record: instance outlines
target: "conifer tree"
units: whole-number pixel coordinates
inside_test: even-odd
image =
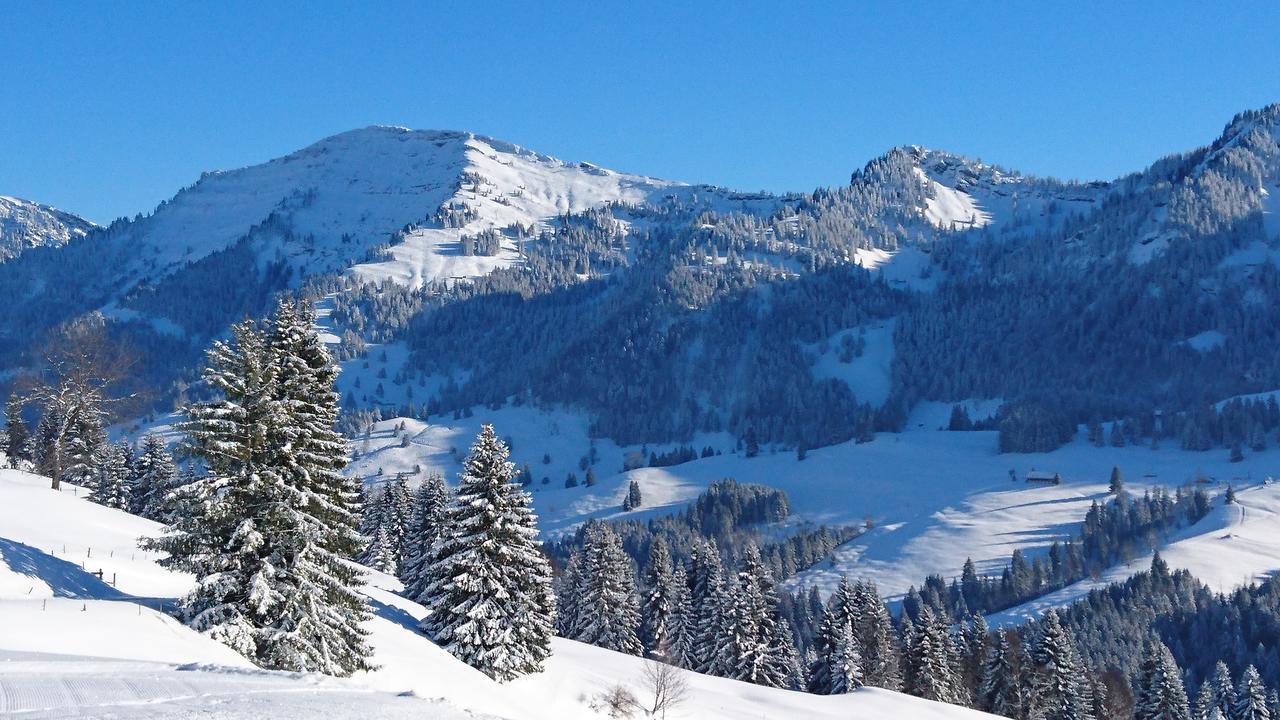
[[[664,660],[681,668],[692,669],[696,666],[697,660],[695,645],[697,631],[696,620],[690,601],[687,573],[682,566],[677,566],[673,573],[672,586],[673,592],[671,600],[672,610],[667,629],[666,641],[661,650]]]
[[[835,634],[833,646],[828,658],[827,674],[829,678],[828,694],[843,694],[851,692],[862,686],[863,682],[862,659],[858,648],[859,644],[850,623],[839,622],[835,624]]]
[[[1191,720],[1191,714],[1180,671],[1168,648],[1159,640],[1147,641],[1144,649],[1145,655],[1139,674],[1134,711],[1134,720]]]
[[[723,603],[723,570],[719,553],[715,545],[708,541],[701,541],[691,554],[689,576],[690,591],[689,596],[693,620],[692,651],[696,666],[689,668],[699,672],[708,672],[715,658],[715,643],[721,620],[720,614]]]
[[[637,481],[631,480],[629,484],[627,496],[624,500],[623,507],[624,511],[630,511],[639,508],[642,504],[642,496],[640,487]]]
[[[171,519],[166,510],[166,497],[180,484],[176,466],[162,439],[155,434],[148,434],[142,438],[139,456],[135,460],[131,480],[131,500],[133,512],[147,518],[168,524]]]
[[[420,627],[439,645],[468,664],[503,682],[539,670],[549,654],[555,616],[550,567],[538,544],[536,522],[529,495],[513,482],[516,470],[508,460],[508,451],[489,424],[485,424],[465,460],[458,487],[445,512],[441,538],[435,544],[424,590],[418,599],[430,612]]]
[[[7,400],[6,407],[5,451],[11,463],[32,460],[30,432],[22,416],[23,405],[21,399],[16,395],[11,394]]]
[[[926,699],[955,704],[963,704],[964,695],[957,672],[954,650],[950,636],[948,623],[944,616],[936,616],[927,605],[922,610],[915,627],[915,635],[910,648],[909,662],[912,666],[911,675],[914,683],[907,689],[913,694]]]
[[[1031,658],[1033,662],[1032,699],[1038,716],[1046,720],[1090,720],[1091,709],[1082,692],[1081,686],[1085,671],[1078,663],[1074,642],[1068,630],[1063,626],[1054,610],[1050,610],[1045,614],[1041,627],[1040,635],[1031,652]]]
[[[621,540],[608,524],[598,521],[590,521],[583,527],[583,542],[578,552],[579,560],[570,583],[563,585],[562,598],[569,597],[571,612],[566,612],[562,601],[562,627],[567,637],[618,652],[639,655],[643,649],[638,634],[640,627],[640,614],[636,588],[634,564],[622,548]]]
[[[1019,675],[1017,668],[1017,659],[1009,641],[1008,633],[1004,631],[996,632],[996,640],[988,646],[983,665],[977,696],[978,709],[1008,718],[1021,718],[1022,711]]]
[[[1234,710],[1236,702],[1236,694],[1230,672],[1225,662],[1219,660],[1215,665],[1213,673],[1202,685],[1202,693],[1205,697],[1205,704],[1197,709],[1206,715],[1210,708],[1216,707],[1220,709],[1224,717],[1230,718]]]
[[[669,641],[669,627],[674,609],[673,597],[676,591],[674,584],[672,561],[669,547],[665,537],[658,535],[651,544],[644,577],[646,589],[642,610],[642,639],[645,647],[661,657]]]
[[[231,646],[263,667],[344,675],[367,668],[369,651],[360,623],[370,615],[358,589],[362,575],[345,560],[357,541],[349,483],[338,474],[345,463],[345,445],[332,426],[337,417],[337,396],[331,385],[336,372],[311,328],[314,319],[305,307],[299,310],[283,302],[264,330],[249,321],[233,326],[231,343],[214,343],[204,378],[222,397],[185,408],[190,452],[204,463],[209,473],[178,488],[169,535],[148,545],[169,553],[161,563],[196,575],[196,587],[180,601],[180,609],[189,625]]]
[[[896,691],[900,690],[902,684],[891,616],[880,595],[874,581],[864,580],[855,584],[853,591],[854,618],[863,664],[865,685]]]
[[[1230,720],[1271,720],[1271,713],[1266,700],[1266,689],[1257,670],[1253,665],[1248,665],[1242,673],[1236,692],[1236,702]]]
[[[124,510],[130,509],[130,450],[127,443],[115,444],[107,443],[100,448],[96,462],[94,483],[90,496],[90,500],[108,507]]]
[[[444,514],[449,502],[449,490],[442,475],[433,472],[425,478],[414,494],[412,515],[404,545],[406,555],[400,575],[406,597],[415,598],[422,593],[426,579],[426,569],[429,565],[433,547],[443,531]]]

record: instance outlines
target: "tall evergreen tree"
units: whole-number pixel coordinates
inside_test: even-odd
[[[579,561],[572,581],[562,586],[562,597],[569,594],[572,612],[565,612],[562,604],[563,619],[561,625],[567,637],[618,652],[639,655],[643,649],[638,634],[640,627],[640,614],[636,588],[634,564],[622,548],[621,540],[608,524],[598,521],[589,521],[583,529],[584,541],[578,552]]]
[[[163,440],[158,435],[148,434],[142,438],[139,454],[135,461],[131,479],[131,502],[134,513],[167,524],[172,520],[166,508],[166,497],[180,485],[176,465]]]
[[[915,695],[926,699],[955,704],[963,704],[965,694],[958,676],[954,649],[949,631],[949,624],[944,616],[935,615],[927,605],[922,610],[915,627],[915,635],[910,647],[909,663],[912,667],[911,674],[914,683],[907,690]]]
[[[671,617],[675,610],[673,601],[676,590],[674,583],[672,561],[669,545],[664,537],[660,535],[652,541],[645,569],[645,595],[642,607],[642,641],[648,649],[659,656],[663,656],[664,650],[668,645]]]
[[[442,534],[445,513],[449,500],[449,490],[442,475],[433,472],[425,478],[414,494],[413,511],[404,546],[407,557],[404,561],[400,577],[407,597],[418,597],[424,589],[433,546]]]
[[[835,634],[833,647],[828,657],[828,694],[846,694],[862,686],[863,682],[862,658],[859,649],[859,644],[850,623],[839,622],[835,624]]]
[[[508,461],[508,451],[489,424],[484,424],[465,462],[457,490],[445,513],[442,536],[435,546],[424,593],[417,599],[431,611],[420,627],[438,644],[463,661],[500,681],[540,670],[550,651],[550,642],[555,621],[555,606],[549,565],[538,544],[536,522],[529,495],[513,482],[516,468]]]
[[[1022,707],[1017,657],[1011,645],[1007,631],[997,631],[995,642],[988,645],[977,693],[977,703],[978,709],[1008,718],[1018,718],[1022,716]]]
[[[1091,709],[1084,696],[1081,686],[1085,671],[1079,664],[1073,640],[1067,628],[1063,626],[1055,610],[1049,610],[1044,617],[1039,636],[1031,651],[1031,658],[1033,662],[1032,699],[1037,718],[1045,720],[1091,720]]]
[[[1146,642],[1144,659],[1138,678],[1133,720],[1191,720],[1191,712],[1179,669],[1168,648],[1159,639]]]
[[[116,509],[127,510],[131,507],[130,494],[130,449],[127,443],[114,444],[106,443],[100,448],[96,459],[95,476],[90,498],[94,502]]]
[[[697,662],[695,647],[697,633],[696,618],[691,605],[687,574],[683,566],[677,566],[673,573],[671,606],[672,610],[666,633],[666,641],[661,650],[664,660],[681,668],[693,669]]]
[[[22,416],[23,404],[20,398],[16,395],[10,394],[6,404],[6,410],[5,451],[11,463],[32,460],[30,432]]]
[[[1236,692],[1236,702],[1230,720],[1271,720],[1271,712],[1267,704],[1266,689],[1257,670],[1253,665],[1248,665],[1242,673]]]
[[[358,543],[353,510],[354,488],[339,473],[345,462],[345,445],[332,426],[337,416],[337,396],[332,387],[336,371],[312,329],[313,319],[308,309],[281,303],[265,330],[250,321],[235,325],[231,343],[214,343],[204,378],[222,397],[186,407],[189,451],[206,465],[209,474],[180,487],[169,535],[149,545],[169,553],[163,564],[196,575],[196,587],[179,602],[184,618],[195,628],[231,646],[264,667],[345,675],[368,667],[369,650],[360,623],[370,615],[359,589],[361,573],[345,559]]]
[[[902,682],[898,661],[898,650],[894,641],[895,637],[890,614],[873,581],[864,580],[855,584],[853,591],[854,618],[864,670],[864,681],[866,685],[896,691],[901,689]]]

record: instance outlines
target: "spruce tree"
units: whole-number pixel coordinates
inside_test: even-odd
[[[571,596],[573,611],[570,621],[562,624],[566,637],[607,649],[628,654],[639,655],[643,649],[638,634],[640,627],[640,615],[636,589],[634,564],[622,548],[621,540],[608,524],[592,520],[583,528],[583,543],[578,551],[579,559],[573,581],[563,586],[562,598],[566,592]]]
[[[907,690],[912,694],[926,699],[955,704],[963,704],[964,694],[957,672],[955,653],[949,631],[949,624],[944,616],[936,616],[927,605],[922,610],[915,626],[915,635],[910,647],[909,661],[913,683]]]
[[[665,643],[660,649],[664,660],[679,667],[693,669],[698,661],[695,650],[696,632],[696,620],[690,601],[687,574],[683,567],[676,567],[672,580],[671,616],[668,623]]]
[[[6,404],[6,411],[5,450],[11,464],[15,464],[19,461],[32,461],[30,433],[22,416],[23,404],[20,398],[16,395],[10,394]]]
[[[412,515],[404,545],[404,551],[407,556],[403,562],[400,575],[406,597],[414,598],[419,596],[424,589],[433,546],[441,535],[443,529],[444,513],[449,501],[449,489],[440,473],[432,473],[425,478],[414,494]]]
[[[707,673],[715,658],[715,643],[721,620],[720,613],[723,602],[723,570],[719,553],[715,545],[705,540],[695,546],[691,554],[689,574],[689,596],[693,619],[692,628],[692,651],[695,664],[690,669]]]
[[[642,609],[642,639],[645,647],[661,658],[669,640],[669,628],[672,616],[675,610],[673,601],[676,590],[674,583],[672,561],[669,546],[664,536],[655,537],[650,547],[644,575],[646,589]]]
[[[124,510],[130,509],[130,450],[127,444],[116,444],[106,443],[99,450],[96,460],[95,477],[90,495],[90,500],[108,507]]]
[[[1202,686],[1202,694],[1206,695],[1206,704],[1200,710],[1207,714],[1209,709],[1215,707],[1219,708],[1224,716],[1230,719],[1236,704],[1236,693],[1229,669],[1224,661],[1219,660],[1215,665],[1213,672]]]
[[[418,599],[429,611],[420,628],[439,645],[468,664],[503,682],[539,670],[549,654],[555,615],[550,568],[537,540],[536,516],[532,513],[530,496],[514,483],[515,468],[508,460],[508,451],[489,424],[485,424],[465,460],[458,487],[445,512],[442,535],[435,545],[424,591]]]
[[[1055,610],[1048,610],[1041,623],[1040,634],[1031,651],[1031,658],[1033,662],[1032,699],[1038,716],[1044,720],[1090,720],[1091,709],[1083,696],[1081,686],[1085,670],[1079,665],[1073,639],[1067,629],[1061,623]]]
[[[1145,656],[1139,672],[1134,711],[1134,720],[1191,720],[1191,712],[1179,669],[1168,648],[1158,640],[1147,641],[1144,650]]]
[[[879,594],[877,587],[872,581],[864,580],[855,584],[853,591],[854,618],[863,664],[865,685],[896,691],[900,690],[902,682],[898,662],[898,650],[894,641],[895,637],[890,614]]]
[[[1022,710],[1019,675],[1017,668],[1017,658],[1009,640],[1008,632],[1000,631],[996,633],[996,640],[988,646],[978,687],[977,700],[978,709],[997,715],[1009,718],[1021,718]]]
[[[1248,665],[1242,673],[1236,692],[1236,702],[1230,720],[1271,720],[1271,713],[1267,703],[1266,689],[1257,670],[1253,665]]]
[[[142,438],[139,454],[135,461],[131,481],[132,486],[131,497],[133,513],[167,524],[172,520],[166,509],[166,497],[180,485],[176,466],[162,439],[155,434],[148,434]]]
[[[369,650],[360,624],[370,613],[358,591],[362,574],[345,559],[358,541],[351,502],[356,497],[339,473],[345,462],[345,445],[332,427],[337,415],[337,396],[332,386],[335,371],[311,328],[311,313],[282,305],[264,330],[250,321],[233,326],[231,343],[214,343],[203,378],[222,397],[186,407],[185,429],[191,454],[202,460],[209,473],[182,486],[175,494],[174,519],[167,536],[148,545],[168,552],[164,565],[196,575],[196,587],[178,603],[186,622],[268,668],[345,675],[368,667]]]
[[[862,658],[859,649],[859,644],[850,623],[838,622],[835,627],[835,635],[832,649],[827,660],[828,694],[843,694],[851,692],[862,686],[863,682]]]

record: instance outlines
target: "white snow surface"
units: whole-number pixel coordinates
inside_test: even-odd
[[[596,720],[607,716],[590,707],[592,699],[621,683],[645,700],[640,659],[557,638],[546,670],[502,686],[453,658],[413,629],[427,609],[396,595],[397,580],[371,571],[365,591],[376,615],[366,624],[378,669],[348,679],[260,670],[218,643],[151,609],[157,601],[143,594],[161,589],[169,599],[187,589],[192,579],[160,569],[153,556],[132,555],[130,548],[138,537],[159,533],[157,524],[90,503],[74,488],[52,491],[46,478],[11,470],[0,470],[0,716],[20,718],[114,718],[122,720],[196,717],[229,720],[269,717],[291,720],[316,717],[445,720],[494,717],[515,720]],[[689,700],[667,715],[671,720],[756,718],[873,719],[892,716],[925,720],[962,720],[990,715],[869,688],[844,696],[814,696],[688,673]],[[100,564],[107,578],[116,572],[116,588],[94,575]]]
[[[888,397],[891,385],[891,366],[894,355],[893,338],[895,319],[876,321],[870,325],[838,331],[824,342],[807,346],[803,349],[816,356],[811,370],[814,377],[820,379],[837,379],[846,383],[860,402],[866,402],[878,407],[882,405]],[[841,344],[847,337],[851,340],[859,337],[865,341],[865,348],[861,355],[853,357],[849,362],[841,362]]]

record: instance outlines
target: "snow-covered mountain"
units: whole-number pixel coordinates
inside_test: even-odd
[[[12,197],[0,195],[0,261],[9,259],[30,248],[50,246],[56,247],[86,236],[98,226],[70,213],[48,206]]]

